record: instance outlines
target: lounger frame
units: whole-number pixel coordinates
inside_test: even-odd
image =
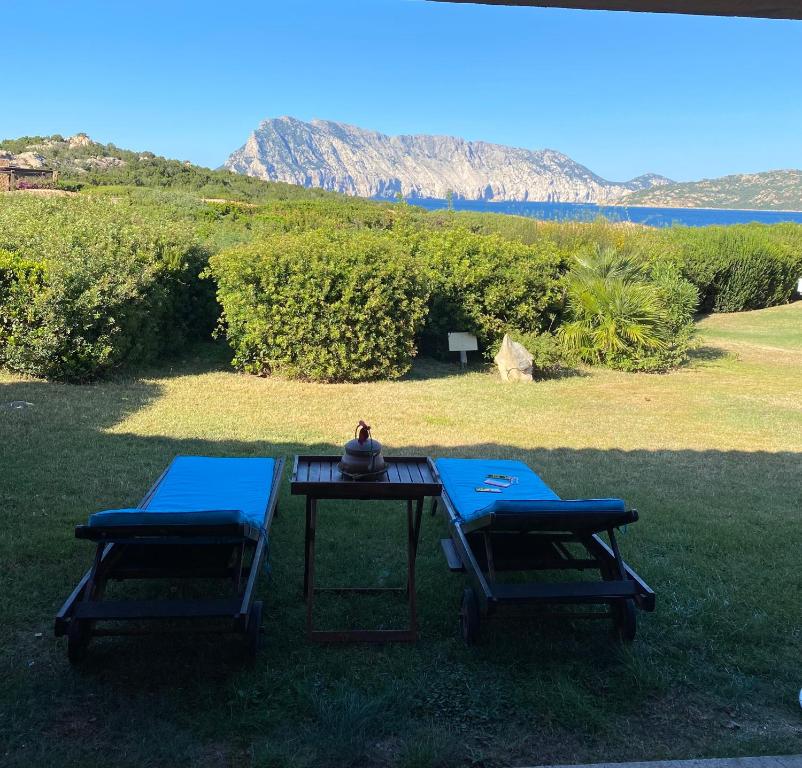
[[[268,550],[268,533],[277,510],[284,460],[276,459],[262,527],[244,523],[221,525],[186,525],[76,526],[75,537],[95,542],[96,546],[92,565],[63,604],[55,618],[55,635],[68,637],[68,654],[72,662],[81,660],[92,636],[146,634],[167,629],[153,624],[150,620],[201,620],[214,626],[206,626],[204,631],[245,633],[252,653],[258,649],[262,606],[254,600],[254,591],[259,572]],[[233,583],[231,596],[188,599],[104,600],[104,592],[109,581],[180,578],[227,579]],[[169,472],[168,466],[138,505],[144,508]],[[170,627],[171,631],[200,631],[194,621],[184,627]],[[137,627],[126,626],[125,622],[138,622]]]
[[[593,526],[591,518],[580,518],[578,528],[570,513],[561,521],[553,518],[542,528],[504,520],[495,521],[490,517],[465,523],[445,490],[432,509],[433,515],[439,502],[448,520],[450,538],[440,542],[450,570],[467,573],[473,588],[464,594],[461,615],[463,636],[467,642],[473,642],[478,632],[479,615],[486,617],[505,607],[528,608],[539,616],[554,616],[572,619],[610,618],[620,639],[631,640],[635,633],[635,607],[652,612],[655,607],[655,593],[622,559],[615,533],[615,527]],[[497,579],[500,573],[518,571],[558,571],[598,571],[601,580],[508,582]],[[469,604],[475,595],[478,614],[471,618]],[[603,610],[576,609],[577,605],[597,606]],[[632,510],[624,519],[637,521],[637,512]],[[602,539],[601,532],[607,532],[609,544]]]

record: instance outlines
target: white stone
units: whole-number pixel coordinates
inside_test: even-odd
[[[523,345],[510,339],[509,335],[505,334],[498,352],[494,358],[500,374],[503,381],[533,381],[533,357]]]
[[[87,134],[83,133],[79,133],[67,139],[67,143],[70,148],[76,148],[88,146],[94,143]]]
[[[43,156],[34,152],[24,152],[17,155],[14,161],[15,164],[21,167],[37,169],[46,167],[46,162]]]

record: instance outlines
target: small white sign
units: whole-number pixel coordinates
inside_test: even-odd
[[[801,296],[802,296],[802,277],[798,279],[797,289],[797,293]]]
[[[449,332],[448,337],[449,352],[459,352],[478,351],[478,344],[477,337],[472,334],[463,332]]]

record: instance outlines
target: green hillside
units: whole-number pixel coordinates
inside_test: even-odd
[[[61,186],[74,189],[96,186],[114,185],[165,188],[197,192],[204,197],[219,197],[256,202],[277,199],[310,199],[337,196],[333,193],[277,182],[269,182],[223,170],[213,170],[184,161],[165,158],[146,151],[142,152],[122,149],[111,143],[103,144],[91,140],[84,133],[66,139],[60,135],[46,136],[28,136],[0,141],[0,154],[9,153],[16,158],[23,154],[21,165],[38,161],[59,171]]]
[[[714,179],[706,179],[695,182],[669,184],[630,194],[621,201],[622,205],[688,208],[716,208],[762,210],[802,210],[802,170],[779,170],[762,173],[732,175]]]

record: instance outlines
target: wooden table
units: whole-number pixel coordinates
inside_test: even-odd
[[[295,456],[291,481],[291,494],[306,496],[306,516],[304,594],[307,605],[307,635],[310,640],[326,642],[361,641],[365,642],[415,641],[417,636],[417,620],[415,590],[415,563],[424,501],[425,497],[439,497],[442,487],[434,462],[425,457],[387,457],[387,472],[375,480],[352,480],[343,476],[338,470],[339,456]],[[407,587],[354,587],[318,588],[314,586],[315,571],[314,564],[318,501],[322,499],[405,501],[407,513]],[[323,591],[349,593],[406,592],[409,606],[409,626],[405,629],[392,630],[366,629],[325,631],[314,629],[313,618],[314,594]]]

